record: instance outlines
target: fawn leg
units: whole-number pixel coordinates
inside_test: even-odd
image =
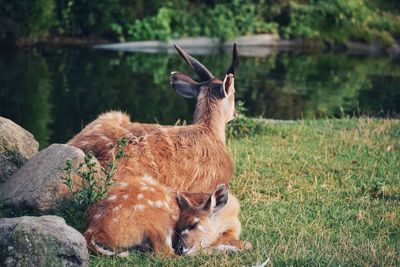
[[[217,241],[213,243],[212,247],[218,247],[219,245],[222,250],[223,246],[223,245],[235,247],[239,250],[244,250],[251,249],[252,247],[251,243],[249,242],[239,240],[239,239],[236,233],[236,232],[229,230],[225,232],[217,239]],[[229,250],[229,247],[226,248]]]
[[[174,256],[175,254],[171,246],[167,243],[166,238],[166,236],[160,233],[150,238],[150,242],[151,242],[154,252],[159,255],[164,256]]]

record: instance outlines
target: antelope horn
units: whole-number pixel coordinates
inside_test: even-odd
[[[226,74],[232,74],[234,75],[236,69],[239,65],[240,62],[239,57],[238,51],[236,43],[234,43],[232,57],[232,63],[228,70],[227,69]]]
[[[196,59],[191,56],[187,53],[180,47],[178,45],[174,44],[174,46],[180,55],[191,67],[197,74],[200,78],[203,81],[207,81],[213,78],[215,78],[214,77],[210,71],[202,64]]]

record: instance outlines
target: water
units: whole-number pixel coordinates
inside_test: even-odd
[[[169,82],[169,73],[175,69],[193,75],[184,62],[176,54],[158,53],[154,54],[138,53],[127,53],[86,48],[35,47],[16,50],[3,50],[0,57],[0,115],[11,119],[34,134],[42,148],[54,142],[64,143],[99,114],[108,110],[116,109],[128,112],[134,120],[142,122],[156,122],[164,124],[174,124],[178,119],[190,122],[195,102],[177,95],[171,88]],[[238,100],[244,101],[248,115],[279,119],[302,119],[367,114],[371,116],[395,116],[400,113],[400,57],[391,57],[386,55],[374,56],[349,55],[344,53],[327,53],[284,52],[255,57],[241,57],[241,64],[235,80]],[[196,56],[217,75],[222,75],[230,63],[230,53],[217,52],[210,55]]]

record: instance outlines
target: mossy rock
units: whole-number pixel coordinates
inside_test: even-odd
[[[0,266],[86,266],[88,258],[87,246],[83,237],[78,231],[67,225],[62,217],[52,216],[33,217],[26,216],[18,218],[0,219]]]
[[[29,159],[38,152],[39,143],[34,139],[32,134],[10,120],[2,117],[0,117],[0,183],[6,180]]]

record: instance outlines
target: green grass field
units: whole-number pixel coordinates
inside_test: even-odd
[[[210,256],[180,257],[163,259],[148,254],[143,255],[137,254],[125,259],[120,259],[92,256],[89,266],[253,266],[269,260],[268,266],[339,266],[400,266],[400,120],[364,119],[317,120],[267,124],[261,133],[238,139],[232,138],[228,140],[230,152],[235,163],[235,175],[231,184],[231,189],[241,202],[242,239],[249,241],[254,245],[252,250],[235,254],[217,254]],[[0,216],[6,216],[4,207],[0,212]]]

